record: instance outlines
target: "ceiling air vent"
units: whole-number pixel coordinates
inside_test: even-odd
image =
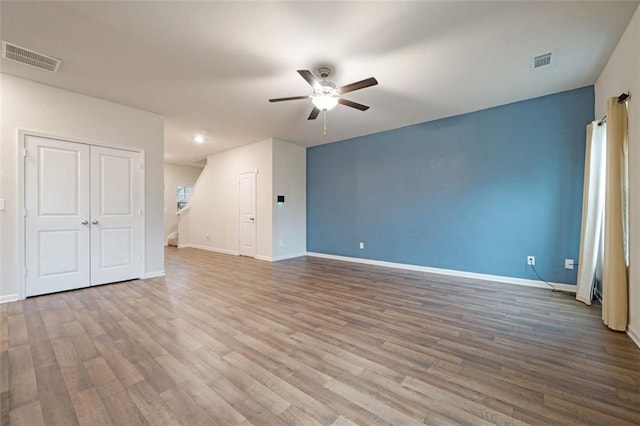
[[[549,52],[536,56],[532,57],[531,62],[531,67],[532,71],[548,67],[554,64],[555,60],[555,56],[553,52]]]
[[[57,72],[60,65],[61,61],[57,59],[14,44],[3,41],[2,44],[2,57],[11,60],[29,65],[38,68],[53,72]]]

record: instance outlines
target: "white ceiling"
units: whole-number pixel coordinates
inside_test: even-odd
[[[274,137],[307,146],[331,142],[589,85],[594,83],[636,8],[636,2],[279,2],[1,2],[1,39],[62,59],[60,70],[55,74],[2,59],[2,72],[162,114],[165,118],[165,160],[188,164],[225,149]],[[326,63],[336,69],[330,79],[340,86],[375,75],[380,85],[347,94],[346,98],[372,107],[366,113],[340,105],[327,114],[328,134],[323,137],[321,116],[313,122],[306,119],[312,107],[309,100],[269,103],[269,98],[311,94],[310,86],[296,73],[296,69],[316,69]],[[556,66],[531,73],[530,56],[556,50]],[[190,139],[198,132],[205,132],[206,142],[199,146]]]

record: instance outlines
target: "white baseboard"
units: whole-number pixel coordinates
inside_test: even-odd
[[[627,333],[634,343],[640,348],[640,331],[636,330],[635,326],[631,324],[628,325]]]
[[[159,271],[157,271],[145,273],[143,275],[141,278],[144,279],[148,279],[152,278],[161,277],[165,276],[165,271],[163,270]]]
[[[12,294],[1,296],[0,297],[0,304],[5,303],[13,302],[19,300],[19,296],[16,292],[16,294]]]
[[[306,252],[302,252],[300,253],[292,254],[273,257],[272,261],[279,261],[284,260],[301,257],[305,256],[308,254]]]
[[[418,265],[406,264],[359,258],[312,252],[307,252],[308,256],[351,262],[380,266],[408,270],[455,277],[475,279],[485,281],[495,282],[541,288],[549,288],[546,284],[540,281],[535,280],[486,274],[422,266]],[[557,290],[572,292],[576,292],[576,285],[550,282]]]
[[[237,251],[225,249],[217,248],[209,246],[200,245],[194,244],[183,244],[178,246],[178,248],[193,248],[226,254],[228,254],[238,256],[239,252]]]
[[[238,251],[218,248],[208,246],[193,244],[183,244],[178,246],[178,248],[193,248],[210,251],[237,256],[241,255]],[[307,255],[306,252],[296,254],[279,256],[275,257],[260,255],[256,255],[255,259],[264,261],[273,262]]]
[[[306,251],[301,253],[287,255],[283,255],[274,257],[258,255],[255,258],[255,259],[272,262],[275,262],[288,259],[305,256],[307,255]]]

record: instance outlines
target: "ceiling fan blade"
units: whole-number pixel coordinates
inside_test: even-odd
[[[316,119],[320,112],[320,109],[314,107],[311,112],[308,118],[308,120],[312,120]]]
[[[306,70],[297,70],[297,71],[313,88],[317,88],[320,86],[319,82],[311,72],[312,71]]]
[[[356,82],[343,86],[338,89],[339,93],[343,94],[368,87],[379,84],[375,78],[372,77],[367,79]]]
[[[337,100],[340,104],[354,108],[359,110],[364,111],[368,110],[371,107],[362,104],[351,101],[341,98]]]
[[[296,100],[307,99],[311,97],[309,96],[296,96],[294,97],[287,97],[281,98],[269,99],[269,102],[278,102],[285,101]]]

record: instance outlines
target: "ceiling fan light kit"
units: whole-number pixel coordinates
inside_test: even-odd
[[[322,67],[318,69],[318,73],[322,79],[320,82],[309,70],[300,70],[296,71],[313,87],[313,92],[311,96],[299,96],[269,99],[270,102],[276,102],[305,99],[311,99],[314,106],[307,120],[315,120],[321,111],[325,111],[325,124],[324,133],[326,136],[326,112],[334,108],[338,103],[362,111],[366,111],[370,107],[342,98],[342,94],[379,84],[373,77],[346,85],[339,88],[332,82],[326,80],[332,70],[328,67]]]
[[[321,110],[326,111],[333,109],[338,103],[338,96],[329,94],[317,94],[312,97],[312,102],[315,107]]]

